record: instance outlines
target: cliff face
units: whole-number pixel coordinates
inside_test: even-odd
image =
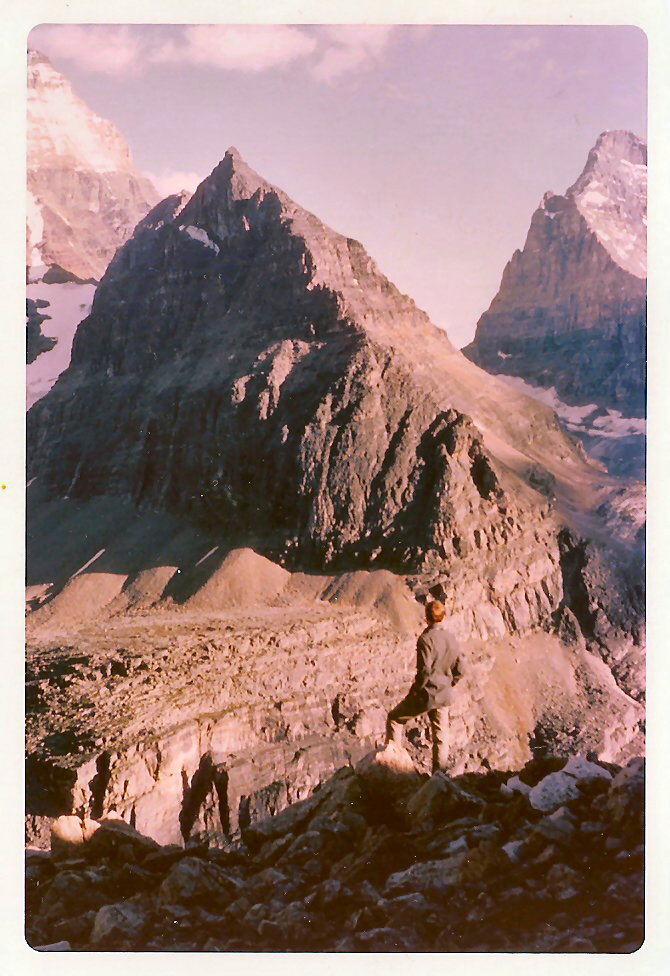
[[[171,197],[152,211],[113,260],[97,292],[92,313],[78,328],[69,370],[29,415],[29,468],[52,493],[84,498],[107,493],[129,494],[136,502],[183,515],[227,535],[233,545],[250,545],[303,568],[376,564],[398,569],[423,569],[522,546],[528,529],[549,533],[546,499],[518,478],[534,460],[580,467],[584,464],[572,443],[561,434],[553,414],[510,392],[467,362],[419,309],[384,278],[359,244],[334,233],[263,181],[231,151],[192,198]],[[493,450],[512,461],[509,467],[493,459]]]
[[[554,387],[560,397],[570,403],[591,403],[639,418],[645,413],[646,340],[646,146],[629,132],[603,132],[589,156],[584,171],[564,196],[547,193],[533,217],[523,251],[516,251],[504,272],[499,292],[478,323],[475,339],[463,352],[472,360],[490,372],[516,376],[543,387]]]
[[[127,145],[112,124],[94,114],[76,95],[67,79],[39,52],[30,51],[28,57],[28,100],[27,181],[29,199],[27,229],[27,263],[28,267],[56,265],[82,279],[100,279],[116,249],[129,237],[136,224],[158,199],[152,184],[134,169]]]

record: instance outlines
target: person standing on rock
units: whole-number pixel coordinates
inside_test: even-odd
[[[401,746],[403,739],[403,726],[412,718],[427,713],[431,725],[432,747],[432,773],[446,767],[448,748],[447,740],[448,707],[452,702],[452,688],[461,677],[462,650],[458,641],[445,627],[446,607],[439,601],[432,601],[426,605],[425,612],[427,626],[417,641],[417,671],[415,679],[407,695],[387,716],[386,743],[392,742]]]

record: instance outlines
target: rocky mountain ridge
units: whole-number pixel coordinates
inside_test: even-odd
[[[474,546],[452,505],[440,512],[440,484],[458,483],[468,514],[478,510],[490,526],[474,547],[495,546],[518,535],[514,513],[505,511],[503,482],[511,482],[515,503],[539,511],[545,502],[522,484],[531,467],[548,468],[560,485],[586,466],[573,444],[563,436],[554,416],[476,370],[450,344],[447,336],[382,276],[360,246],[334,233],[262,181],[231,152],[191,199],[168,198],[140,226],[109,267],[92,312],[77,331],[71,366],[44,403],[29,415],[29,468],[52,491],[84,497],[107,492],[126,493],[139,502],[240,531],[232,545],[248,544],[285,559],[296,551],[304,564],[318,567],[332,560],[384,560],[390,565],[448,559]],[[85,418],[103,398],[109,407],[95,441],[87,442]],[[490,450],[502,455],[494,472]]]
[[[475,362],[491,372],[515,376],[545,388],[553,387],[560,398],[570,404],[588,404],[619,410],[624,416],[643,417],[645,413],[646,339],[646,145],[627,131],[602,132],[590,154],[582,174],[564,195],[547,193],[533,216],[524,249],[515,253],[504,271],[499,291],[478,324],[474,341],[463,351]]]

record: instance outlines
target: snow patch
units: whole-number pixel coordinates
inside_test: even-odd
[[[547,389],[531,385],[521,378],[498,374],[498,378],[507,385],[550,407],[565,424],[567,428],[576,433],[593,436],[613,438],[646,435],[646,420],[642,418],[627,418],[622,416],[621,412],[610,408],[603,413],[596,404],[590,404],[571,406],[560,400],[554,387]]]
[[[29,189],[27,192],[27,209],[26,214],[28,254],[27,259],[28,266],[32,268],[38,266],[42,266],[42,257],[39,249],[43,242],[44,228],[44,224],[41,204],[35,195]]]
[[[555,387],[548,388],[538,387],[528,383],[520,377],[498,374],[498,378],[511,387],[538,401],[543,403],[553,409],[562,420],[569,424],[579,424],[598,410],[597,404],[570,406],[561,401],[557,394]]]
[[[52,284],[36,281],[27,286],[27,297],[34,300],[48,301],[48,306],[40,309],[40,313],[50,316],[41,323],[41,332],[49,338],[56,339],[56,345],[51,349],[39,355],[35,361],[26,366],[26,390],[27,408],[42,398],[55,383],[59,375],[69,366],[73,339],[78,325],[90,312],[96,288],[96,284],[80,284],[73,282]]]
[[[182,228],[191,238],[203,244],[214,251],[217,255],[220,250],[217,244],[211,240],[204,229],[192,225]]]
[[[619,410],[609,409],[605,415],[597,417],[592,423],[593,433],[597,433],[602,436],[615,437],[623,437],[633,435],[642,435],[646,434],[646,420],[643,418],[629,418],[623,417]]]
[[[217,545],[207,552],[195,565],[195,567],[199,566],[203,562],[210,556],[220,547]]]
[[[72,580],[80,574],[100,557],[105,551],[104,548],[99,551],[85,563],[74,573],[73,573],[69,579]]]
[[[600,190],[592,189],[581,195],[581,203],[585,205],[592,203],[598,204],[608,202],[609,197]]]

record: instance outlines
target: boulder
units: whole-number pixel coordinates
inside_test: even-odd
[[[98,822],[87,818],[83,818],[73,815],[63,815],[54,821],[51,828],[51,838],[50,845],[53,853],[66,853],[77,848],[90,839],[99,827]]]
[[[388,927],[384,927],[364,932],[360,932],[355,935],[354,942],[356,948],[371,952],[386,951],[410,951],[416,948],[417,939],[412,933]]]
[[[645,762],[643,758],[632,758],[628,763],[613,779],[608,793],[606,807],[614,822],[618,824],[628,819],[635,813],[639,815],[643,812],[645,795]]]
[[[138,859],[161,849],[161,845],[153,839],[142,834],[123,820],[114,818],[102,820],[97,828],[87,841],[86,849],[89,854],[96,857],[108,856],[119,857],[124,853],[132,852],[132,856]]]
[[[98,908],[104,903],[105,897],[97,880],[86,873],[66,870],[58,873],[45,893],[40,905],[39,912],[40,917],[44,919],[57,919],[70,917],[82,911],[82,905],[88,909]]]
[[[485,801],[479,797],[462,789],[443,773],[438,772],[422,785],[419,789],[407,802],[407,812],[413,821],[423,824],[429,823],[440,824],[467,814],[478,811],[485,805]]]
[[[514,775],[505,783],[501,784],[500,789],[501,793],[506,796],[512,796],[516,794],[528,795],[531,791],[531,787],[520,779],[518,775]]]
[[[459,854],[445,859],[420,863],[399,872],[394,873],[389,876],[383,889],[384,896],[389,898],[409,892],[418,892],[428,896],[440,897],[459,885],[459,872],[466,854]]]
[[[330,875],[340,880],[343,884],[352,885],[370,882],[370,886],[381,886],[392,872],[402,872],[416,862],[422,852],[410,836],[393,832],[385,824],[377,829],[370,828],[365,837],[337,863],[331,868]]]
[[[458,871],[458,878],[460,882],[479,882],[490,875],[509,869],[512,863],[506,852],[494,842],[489,840],[482,840],[477,847],[465,854]]]
[[[362,796],[368,807],[381,812],[386,808],[399,809],[409,796],[414,793],[421,784],[421,778],[414,765],[412,758],[406,750],[390,741],[385,747],[365,756],[355,767],[356,776],[360,780]]]
[[[595,780],[602,780],[608,782],[612,781],[612,775],[606,768],[583,757],[578,755],[569,759],[563,768],[563,772],[571,776],[581,783],[589,783]]]
[[[528,794],[529,800],[534,809],[542,812],[549,813],[566,803],[579,798],[581,794],[580,787],[583,789],[597,782],[607,783],[613,779],[611,773],[601,765],[591,762],[581,756],[574,756],[566,763],[561,770],[551,773],[543,778]]]
[[[575,832],[575,825],[572,821],[566,808],[559,808],[550,815],[543,818],[535,825],[535,832],[549,840],[564,845],[568,845],[573,839]]]
[[[534,809],[541,812],[550,813],[567,803],[580,797],[580,790],[576,779],[562,770],[550,774],[542,779],[537,785],[533,787],[528,796],[529,802]]]
[[[242,829],[242,838],[252,852],[257,851],[268,841],[277,839],[288,833],[294,833],[300,829],[326,799],[326,792],[315,792],[305,799],[289,806],[274,816],[250,824]]]
[[[147,924],[148,916],[146,909],[134,903],[128,901],[104,906],[97,912],[90,939],[90,944],[100,948],[113,946],[137,939],[143,932]]]
[[[165,904],[189,905],[204,902],[220,903],[221,901],[230,902],[242,883],[232,875],[216,865],[198,858],[186,857],[173,866],[159,889],[159,900]]]

